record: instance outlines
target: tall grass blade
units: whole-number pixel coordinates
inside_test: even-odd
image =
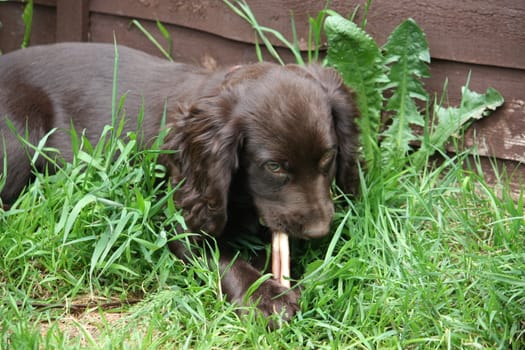
[[[64,223],[63,242],[63,244],[66,244],[69,235],[73,227],[81,213],[84,208],[97,201],[97,199],[94,195],[88,194],[78,201],[72,209],[67,216],[67,218]],[[62,229],[58,224],[57,230]]]
[[[136,26],[155,46],[168,60],[172,61],[172,57],[171,57],[170,53],[168,53],[149,31],[144,28],[140,22],[136,20],[132,20],[132,24]],[[167,39],[170,44],[171,42],[171,38],[168,33],[169,40]],[[162,30],[161,32],[165,38],[166,38]],[[158,23],[157,21],[157,26],[160,30]],[[171,48],[170,51],[168,52],[171,52]]]
[[[166,53],[170,56],[166,57],[166,58],[171,61],[173,56],[172,49],[173,51],[173,41],[170,33],[164,25],[158,20],[157,19],[156,24],[156,25],[159,31],[163,37],[166,41],[168,48],[167,52]]]
[[[271,28],[266,27],[259,24],[255,16],[246,2],[242,0],[237,0],[234,4],[228,0],[222,0],[230,9],[251,26],[264,45],[269,54],[278,62],[284,66],[284,61],[270,40],[266,35],[267,33],[273,35],[276,39],[287,47],[294,56],[295,59],[298,64],[304,64],[304,61],[296,43],[292,43],[288,40],[279,32]]]
[[[23,41],[21,45],[22,48],[27,48],[25,47],[29,46],[31,35],[32,30],[33,16],[34,2],[33,0],[29,0],[24,8],[24,10],[22,16],[25,28],[24,33]]]
[[[119,57],[118,46],[117,48],[116,37],[114,40],[114,61],[113,74],[112,97],[111,113],[112,121],[112,126],[115,127],[116,125],[116,120],[117,114],[116,105],[118,93],[118,75]]]

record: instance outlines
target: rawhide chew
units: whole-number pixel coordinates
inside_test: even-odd
[[[280,284],[290,289],[290,262],[289,243],[288,234],[281,232],[272,232],[272,271],[274,278],[278,280]]]

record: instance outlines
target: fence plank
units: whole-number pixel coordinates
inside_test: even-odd
[[[253,45],[228,39],[202,31],[198,31],[169,24],[164,25],[173,37],[173,46],[172,55],[175,61],[200,64],[206,56],[212,57],[219,65],[225,65],[256,62],[257,58]],[[97,42],[104,42],[113,43],[115,33],[117,43],[140,49],[149,53],[160,56],[160,52],[131,22],[130,18],[96,13],[92,13],[90,18],[91,24],[91,40]],[[155,23],[144,19],[141,23],[165,49],[167,46],[164,39],[158,30]],[[279,51],[288,62],[292,62],[292,55],[284,49]]]
[[[386,0],[374,0],[368,18],[368,31],[381,43],[386,42],[387,36],[400,21],[409,17],[414,18],[426,33],[430,46],[432,57],[453,61],[494,66],[525,69],[525,0],[494,0],[470,1],[442,0],[438,1]]]
[[[525,69],[525,1],[521,0],[486,0],[482,1],[432,0],[421,1],[405,0],[374,0],[368,16],[368,29],[379,42],[383,43],[393,28],[406,18],[412,17],[419,23],[427,34],[433,57],[443,59],[478,64]],[[111,1],[101,0],[91,0],[90,7],[92,11],[109,14],[125,14],[130,17],[157,20],[211,33],[227,38],[253,44],[254,37],[252,29],[220,1],[198,0],[189,1],[167,0],[163,1],[147,0],[140,1],[118,0]],[[248,1],[259,23],[277,29],[291,39],[290,15],[293,13],[300,37],[304,43],[307,37],[308,16],[315,16],[324,7],[325,1],[311,0],[269,0],[265,1]],[[345,15],[351,13],[356,6],[364,4],[362,0],[331,0],[330,7]]]
[[[88,27],[89,11],[88,0],[57,0],[56,7],[57,16],[56,35],[56,42],[75,41],[87,41],[89,29]]]
[[[23,40],[25,28],[22,18],[25,4],[20,2],[4,2],[0,1],[0,52],[4,53],[15,50],[20,48]],[[54,7],[35,5],[34,8],[30,45],[51,43],[55,42],[55,28],[56,16]]]
[[[55,7],[56,5],[57,0],[33,0],[35,5],[43,5],[48,6]],[[24,0],[20,0],[18,1],[25,2],[25,0]]]

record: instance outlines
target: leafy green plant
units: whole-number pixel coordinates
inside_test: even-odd
[[[427,159],[436,152],[443,152],[447,141],[454,135],[458,135],[473,120],[487,115],[487,111],[493,110],[503,103],[503,98],[495,89],[490,89],[484,94],[478,94],[469,90],[468,85],[463,88],[461,108],[445,107],[434,101],[432,108],[433,117],[428,119],[425,106],[430,103],[429,94],[425,91],[421,79],[429,77],[428,63],[430,63],[430,55],[425,35],[412,19],[406,20],[395,29],[381,50],[374,41],[366,32],[351,21],[333,13],[325,20],[325,27],[328,43],[327,64],[334,67],[340,71],[346,84],[356,92],[362,115],[360,122],[365,159],[371,173],[376,169],[387,169],[387,171],[399,171],[409,164],[418,169],[424,167]],[[386,113],[389,117],[386,123],[381,123],[381,116]],[[423,130],[422,134],[415,133],[414,125]],[[423,103],[423,113],[418,106],[417,100]],[[419,145],[418,149],[413,148],[414,143]]]
[[[428,103],[428,95],[423,86],[421,78],[426,78],[430,76],[427,64],[430,63],[430,55],[424,33],[413,20],[407,20],[397,27],[391,35],[384,48],[384,61],[388,68],[388,81],[385,88],[393,90],[384,110],[392,114],[392,124],[383,134],[382,149],[389,150],[390,156],[399,155],[404,156],[410,149],[410,143],[418,139],[412,132],[411,125],[425,127],[425,120],[416,103],[416,99]],[[327,27],[331,24],[329,20]]]
[[[358,122],[362,133],[361,140],[364,158],[369,165],[374,163],[379,156],[377,137],[380,130],[380,120],[383,103],[383,98],[381,88],[386,85],[387,79],[386,72],[380,50],[374,40],[365,32],[352,22],[332,12],[325,22],[325,30],[329,43],[327,62],[340,72],[346,84],[354,89],[357,98],[356,102],[361,114]],[[348,67],[349,62],[353,62],[352,68]],[[356,65],[360,69],[355,70]]]

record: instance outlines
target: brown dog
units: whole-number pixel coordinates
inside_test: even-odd
[[[240,230],[267,237],[269,231],[280,231],[304,239],[321,237],[328,234],[334,210],[329,190],[334,178],[341,189],[347,193],[353,192],[357,182],[357,153],[358,133],[354,119],[357,115],[352,94],[344,85],[336,71],[318,66],[282,66],[266,63],[249,65],[211,72],[205,69],[166,61],[126,47],[119,47],[118,95],[128,94],[124,106],[128,117],[125,130],[135,131],[134,118],[144,102],[145,114],[142,129],[146,143],[158,135],[164,108],[167,102],[167,126],[172,128],[166,138],[165,148],[179,151],[163,158],[173,182],[185,181],[175,195],[177,204],[183,209],[186,222],[192,232],[204,231],[216,237],[222,249],[220,263],[223,290],[231,301],[243,303],[248,289],[262,274],[254,267],[240,259],[231,262],[233,255],[220,243]],[[78,44],[69,43],[29,48],[0,56],[0,164],[7,163],[6,183],[0,195],[4,203],[12,203],[30,179],[32,168],[43,170],[47,164],[40,157],[35,164],[30,164],[29,152],[7,126],[5,121],[8,117],[19,135],[27,135],[30,142],[35,145],[50,129],[57,128],[47,141],[47,146],[59,149],[66,160],[72,159],[71,140],[67,131],[72,124],[79,131],[84,131],[91,142],[95,143],[105,125],[111,124],[111,107],[114,58],[114,46],[104,44]],[[282,293],[287,290],[276,281],[271,279],[264,282],[251,297],[266,316],[284,310],[289,318],[298,310],[297,293]],[[187,247],[174,241],[170,247],[181,259],[187,255]]]

